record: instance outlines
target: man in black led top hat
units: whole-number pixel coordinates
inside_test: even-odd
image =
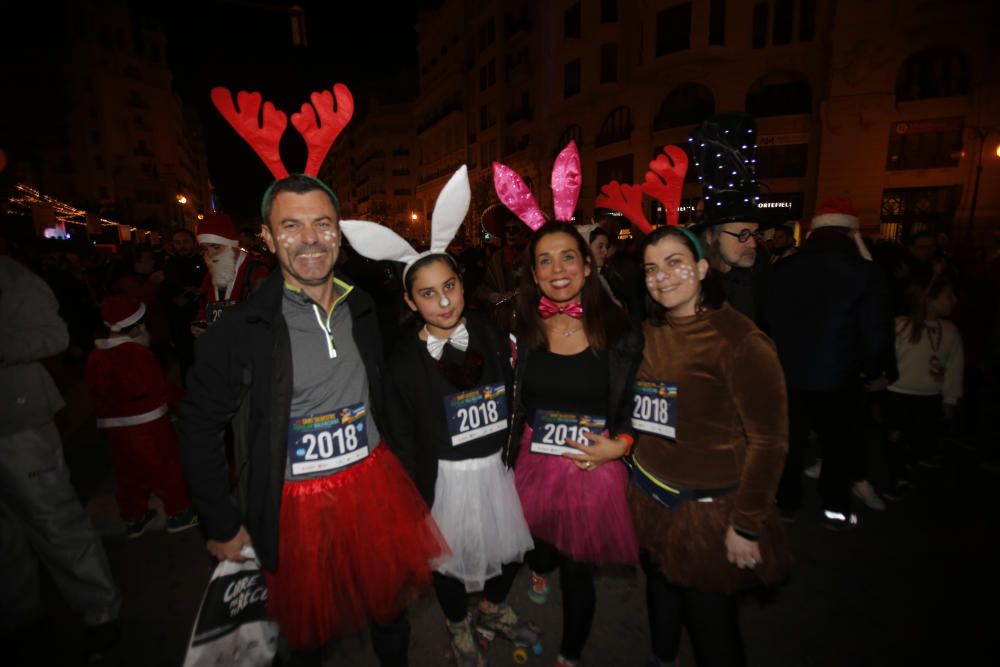
[[[692,158],[702,188],[703,210],[701,220],[693,227],[700,235],[707,258],[715,270],[722,276],[727,300],[733,308],[757,322],[763,309],[764,284],[767,261],[760,240],[760,218],[756,172],[756,128],[752,117],[741,113],[724,113],[703,122],[689,138]]]

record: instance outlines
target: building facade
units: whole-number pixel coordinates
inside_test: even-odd
[[[546,209],[551,206],[547,183],[554,156],[572,138],[580,148],[584,181],[577,218],[583,222],[595,215],[593,200],[608,181],[642,182],[648,164],[665,144],[682,144],[699,121],[723,111],[747,111],[758,123],[758,166],[763,214],[774,223],[809,219],[819,200],[829,196],[848,196],[855,202],[867,233],[899,238],[924,228],[949,232],[967,231],[971,214],[983,228],[1000,218],[1000,161],[994,149],[1000,141],[1000,106],[997,101],[996,57],[986,39],[988,2],[825,0],[645,0],[561,0],[550,2],[445,0],[439,9],[419,15],[420,96],[415,104],[419,206],[426,217],[446,177],[463,162],[469,165],[475,201],[467,232],[473,239],[478,212],[494,200],[489,165],[498,159],[523,174]],[[690,172],[684,188],[684,208],[693,210],[699,195],[696,176]]]
[[[197,115],[185,107],[171,88],[172,75],[166,61],[164,32],[145,15],[134,14],[136,8],[123,1],[95,2],[82,0],[72,4],[74,34],[67,45],[68,55],[53,78],[56,97],[65,101],[65,110],[50,139],[39,150],[27,180],[40,189],[80,207],[144,229],[164,231],[180,225],[194,225],[199,212],[208,210],[210,193],[203,135]]]

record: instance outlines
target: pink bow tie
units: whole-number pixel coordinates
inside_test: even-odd
[[[547,319],[557,314],[564,314],[576,319],[581,319],[583,314],[583,309],[578,301],[574,301],[566,305],[562,306],[557,305],[547,297],[543,296],[540,300],[538,306],[538,311],[543,319]]]

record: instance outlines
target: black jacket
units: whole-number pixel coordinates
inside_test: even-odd
[[[389,432],[386,438],[400,462],[409,473],[429,506],[433,506],[439,459],[437,445],[450,439],[442,407],[442,397],[429,389],[433,385],[427,375],[428,366],[422,359],[427,354],[425,345],[412,331],[399,340],[387,365],[387,424]],[[492,353],[493,357],[484,362],[498,367],[510,398],[512,372],[510,362],[510,345],[507,338],[490,322],[475,314],[466,312],[466,324],[471,340],[476,341],[479,348]]]
[[[277,568],[279,519],[287,450],[287,432],[292,394],[292,353],[289,332],[282,314],[283,275],[274,271],[249,298],[232,309],[196,341],[196,361],[189,372],[180,428],[181,452],[194,505],[202,519],[208,539],[228,542],[245,524],[264,570]],[[382,349],[373,300],[361,290],[355,287],[345,299],[352,318],[352,332],[368,374],[371,412],[382,432]],[[240,470],[240,504],[231,499],[223,433],[232,422],[236,455]]]
[[[807,239],[799,252],[773,265],[770,276],[767,321],[769,332],[776,345],[789,388],[810,391],[831,391],[859,384],[863,377],[871,379],[883,373],[888,330],[886,323],[889,308],[877,265],[861,257],[853,240],[838,228],[820,228]]]
[[[624,433],[633,435],[631,423],[629,391],[642,358],[644,342],[641,328],[634,327],[618,340],[607,353],[610,373],[609,400],[607,414],[608,430],[612,437]],[[509,468],[513,467],[517,459],[525,424],[528,417],[522,394],[525,371],[532,355],[531,351],[518,344],[517,348],[513,390],[509,404],[511,411],[511,425],[503,457],[504,461]]]

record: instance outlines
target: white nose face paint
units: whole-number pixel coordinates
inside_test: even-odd
[[[447,296],[442,295],[442,296],[439,302],[439,306],[442,308],[447,308],[451,303]]]

